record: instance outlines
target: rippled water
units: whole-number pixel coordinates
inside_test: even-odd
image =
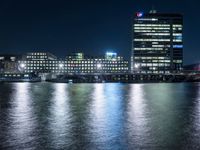
[[[100,149],[104,150],[111,149],[115,150],[122,149],[150,149],[154,150],[159,149],[200,149],[200,83],[156,84],[119,84],[115,83],[109,84],[78,84],[48,83],[0,83],[0,149],[27,149],[31,150],[46,149],[85,149],[89,150]]]

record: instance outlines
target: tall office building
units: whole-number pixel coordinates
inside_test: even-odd
[[[181,14],[169,13],[158,13],[154,10],[148,13],[138,12],[135,15],[133,27],[132,51],[131,62],[131,70],[132,72],[148,74],[155,73],[161,73],[159,74],[166,73],[177,72],[182,69],[183,57],[183,45],[182,36],[183,22],[183,18]]]

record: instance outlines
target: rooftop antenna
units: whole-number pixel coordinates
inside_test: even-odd
[[[157,12],[154,7],[154,5],[152,5],[152,7],[149,13],[153,13],[151,14],[157,13]]]

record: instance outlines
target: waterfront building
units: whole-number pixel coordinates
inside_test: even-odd
[[[105,57],[87,57],[82,53],[72,53],[71,55],[67,55],[65,60],[61,60],[59,59],[55,56],[49,53],[40,52],[36,52],[34,53],[27,53],[23,58],[23,60],[19,61],[19,67],[22,72],[31,73],[33,72],[38,73],[62,73],[82,74],[99,73],[124,73],[128,72],[128,61],[124,60],[121,56],[117,56],[117,54],[113,52],[113,56],[110,56],[111,53],[106,53]]]
[[[119,56],[117,56],[117,53],[112,53],[115,55],[111,57],[110,58],[110,54],[113,55],[110,53],[106,53],[105,57],[92,57],[86,56],[88,57],[82,57],[80,60],[79,58],[73,59],[69,59],[68,60],[69,56],[67,57],[66,62],[65,64],[67,69],[65,72],[72,73],[123,73],[128,72],[128,61],[123,60],[123,58]],[[78,52],[77,55],[78,57]]]
[[[7,54],[5,55],[0,55],[0,73],[9,73],[18,72],[18,60],[22,59],[21,58],[21,56],[19,55],[11,55]]]
[[[131,61],[131,71],[137,73],[149,74],[156,73],[167,73],[178,72],[182,70],[183,58],[183,42],[182,37],[183,37],[182,33],[183,29],[183,18],[181,14],[169,13],[158,13],[154,10],[148,13],[138,12],[135,15],[133,26],[132,52]]]
[[[59,70],[58,61],[56,56],[50,53],[46,52],[34,52],[30,53],[27,53],[27,54],[23,56],[23,59],[19,61],[19,70],[22,72],[30,73],[34,72],[39,73],[48,73],[53,71]]]
[[[184,71],[188,72],[186,71],[191,72],[200,72],[200,63],[197,63],[193,64],[186,65],[182,68],[184,68]]]

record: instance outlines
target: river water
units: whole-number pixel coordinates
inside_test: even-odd
[[[75,84],[53,83],[0,83],[0,149],[4,150],[11,149],[27,149],[29,150],[59,149],[107,150],[129,150],[146,149],[151,150],[170,149],[200,149],[200,83],[173,83],[139,84],[124,84],[116,83],[94,84]]]

